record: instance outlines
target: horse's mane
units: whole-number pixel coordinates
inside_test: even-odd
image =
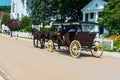
[[[34,32],[35,31],[39,31],[37,29],[33,28],[32,29],[32,36]]]

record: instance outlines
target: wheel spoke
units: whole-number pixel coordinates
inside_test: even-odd
[[[92,49],[91,50],[92,55],[96,57],[98,57],[102,56],[103,50],[102,44],[99,42],[97,41],[93,43],[94,45]]]
[[[48,51],[52,52],[53,50],[53,42],[54,41],[50,40],[48,42],[48,48],[47,46]]]
[[[80,41],[74,40],[73,40],[70,45],[70,52],[71,56],[76,58],[80,56],[81,46],[79,42]]]

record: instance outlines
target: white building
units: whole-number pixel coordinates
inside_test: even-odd
[[[10,16],[11,14],[11,19],[19,19],[19,20],[24,16],[29,16],[30,12],[29,8],[30,2],[30,0],[12,0],[11,3],[11,12]]]
[[[81,10],[83,14],[83,21],[96,22],[98,22],[98,19],[101,18],[101,12],[103,11],[104,7],[107,3],[105,1],[101,0],[93,0],[89,3],[87,4],[89,5],[87,5]]]
[[[107,2],[106,2],[102,0],[93,0],[89,3],[81,10],[83,14],[83,21],[86,22],[93,22],[98,23],[98,20],[102,18],[101,16],[101,12],[102,12],[105,6],[106,4],[107,6]],[[99,26],[94,26],[94,28],[90,31],[99,32],[100,31]],[[88,26],[90,25],[86,25],[84,26]]]

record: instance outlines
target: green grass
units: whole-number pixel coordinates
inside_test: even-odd
[[[2,33],[1,29],[0,32],[1,33]]]
[[[104,51],[111,52],[120,52],[120,49],[116,48],[115,48],[112,50],[104,49]]]

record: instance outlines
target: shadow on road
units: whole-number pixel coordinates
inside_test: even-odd
[[[68,50],[54,50],[57,52],[62,55],[68,56],[72,57],[69,52]],[[78,58],[89,57],[95,57],[91,54],[86,53],[88,52],[81,52],[80,57]]]

